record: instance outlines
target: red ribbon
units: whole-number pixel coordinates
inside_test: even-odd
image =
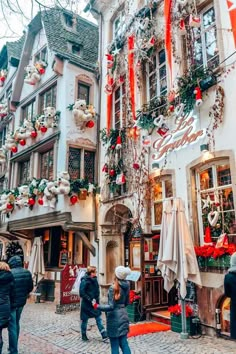
[[[229,14],[232,28],[232,32],[234,37],[234,43],[236,48],[236,9],[233,9],[229,11]],[[233,3],[231,1],[227,0],[228,9],[230,9],[232,7]]]
[[[130,90],[130,99],[132,115],[133,115],[133,119],[136,120],[135,103],[135,84],[134,65],[134,37],[133,35],[128,37],[128,68],[129,72]]]
[[[109,135],[111,127],[112,117],[112,112],[113,96],[112,94],[108,94],[107,97],[107,125],[106,123],[107,130],[107,134]],[[114,85],[113,84],[113,79],[109,74],[107,77],[107,84],[110,86]]]
[[[165,27],[165,46],[166,48],[167,60],[169,68],[170,80],[170,84],[172,84],[172,52],[171,33],[171,14],[172,0],[165,0],[164,7]]]

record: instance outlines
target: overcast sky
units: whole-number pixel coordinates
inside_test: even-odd
[[[38,4],[36,0],[0,0],[0,50],[7,41],[14,41],[22,36],[23,30],[27,29],[27,25],[40,9]],[[84,14],[83,9],[85,8],[86,4],[84,0],[61,0],[60,3],[68,9],[71,9],[83,17],[91,21],[95,22],[93,18],[90,13]],[[46,6],[51,7],[59,0],[38,0]]]

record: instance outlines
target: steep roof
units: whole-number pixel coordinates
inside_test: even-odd
[[[98,56],[98,26],[90,22],[75,14],[56,8],[45,11],[43,11],[41,15],[47,38],[49,48],[55,52],[58,56],[66,59],[70,62],[91,71],[95,69]],[[82,49],[81,55],[73,54],[71,49],[71,45],[79,45]],[[66,25],[64,16],[73,16],[74,26],[70,27]]]

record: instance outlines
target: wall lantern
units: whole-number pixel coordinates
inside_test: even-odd
[[[155,162],[153,163],[152,164],[152,170],[158,170],[160,168],[159,163]]]
[[[208,150],[209,152],[209,145],[207,144],[203,144],[201,145],[200,146],[200,151],[203,153],[207,152]]]

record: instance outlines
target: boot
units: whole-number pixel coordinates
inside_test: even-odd
[[[83,334],[82,335],[82,340],[84,341],[88,341],[89,340],[86,334],[87,333]]]

